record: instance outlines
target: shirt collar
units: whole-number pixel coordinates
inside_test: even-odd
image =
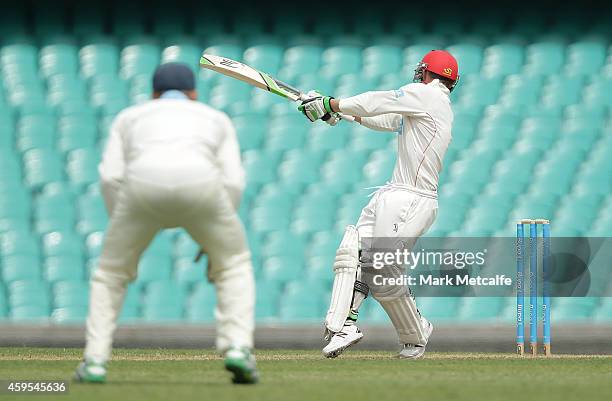
[[[447,86],[442,83],[439,79],[435,79],[429,84],[434,84],[440,88],[445,94],[449,95],[450,93],[450,91]]]
[[[176,90],[167,90],[161,94],[160,99],[174,99],[187,100],[189,99],[187,95],[185,95],[182,91]]]

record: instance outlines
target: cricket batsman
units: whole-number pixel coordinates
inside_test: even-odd
[[[416,359],[424,355],[426,346],[433,330],[433,325],[421,315],[409,288],[405,285],[381,284],[373,285],[372,281],[361,278],[367,271],[372,272],[372,254],[364,244],[368,239],[389,238],[400,248],[411,250],[418,238],[426,232],[435,220],[438,206],[437,197],[438,181],[443,159],[450,142],[453,117],[449,95],[459,79],[457,60],[449,53],[442,50],[434,50],[426,54],[415,70],[413,82],[397,90],[368,92],[345,99],[337,99],[311,92],[312,97],[302,102],[299,108],[311,122],[321,119],[334,126],[341,113],[352,116],[362,125],[375,130],[398,133],[398,155],[391,181],[377,190],[361,213],[356,226],[348,225],[336,254],[333,270],[335,274],[331,302],[325,321],[327,345],[323,350],[325,357],[333,358],[341,354],[345,349],[361,340],[363,334],[356,325],[359,307],[369,293],[380,303],[392,321],[402,347],[399,353],[400,358]],[[385,266],[385,276],[398,277],[404,273],[401,265]]]
[[[215,284],[217,296],[217,349],[225,358],[225,368],[232,372],[234,383],[255,383],[258,378],[254,356],[251,352],[253,344],[255,290],[252,263],[243,227],[237,212],[245,180],[235,129],[227,115],[197,101],[194,75],[188,66],[178,63],[167,63],[158,67],[153,76],[153,99],[142,104],[129,107],[118,114],[111,127],[110,134],[99,169],[102,193],[110,219],[98,265],[91,277],[89,310],[86,327],[86,344],[83,361],[76,370],[75,379],[85,382],[104,382],[106,378],[106,363],[110,360],[113,335],[128,283],[136,278],[139,259],[156,234],[164,228],[183,227],[209,256],[208,278]]]

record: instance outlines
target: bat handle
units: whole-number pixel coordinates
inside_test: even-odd
[[[350,122],[354,122],[355,120],[356,119],[352,116],[339,113],[341,119]],[[309,99],[309,98],[306,94],[302,93],[303,94],[300,94],[299,100],[303,101]]]

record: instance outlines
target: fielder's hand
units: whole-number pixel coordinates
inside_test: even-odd
[[[322,95],[317,92],[312,91],[308,93],[309,99],[303,101],[298,108],[311,122],[327,117],[326,119],[332,118],[333,111],[330,104],[332,97]],[[337,118],[336,119],[331,125],[335,125]]]

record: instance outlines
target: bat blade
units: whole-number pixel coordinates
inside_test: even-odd
[[[281,81],[276,79],[264,72],[258,70],[252,67],[234,60],[223,57],[207,54],[203,54],[200,60],[200,67],[209,69],[242,81],[246,83],[268,91],[275,94],[289,99],[293,101],[298,101],[304,97],[301,91]]]
[[[219,56],[207,54],[202,54],[200,61],[200,66],[239,80],[251,85],[291,100],[294,101],[306,100],[307,96],[299,90],[265,73],[245,64],[231,59]],[[349,121],[355,121],[354,117],[341,114],[339,114],[342,119]]]

